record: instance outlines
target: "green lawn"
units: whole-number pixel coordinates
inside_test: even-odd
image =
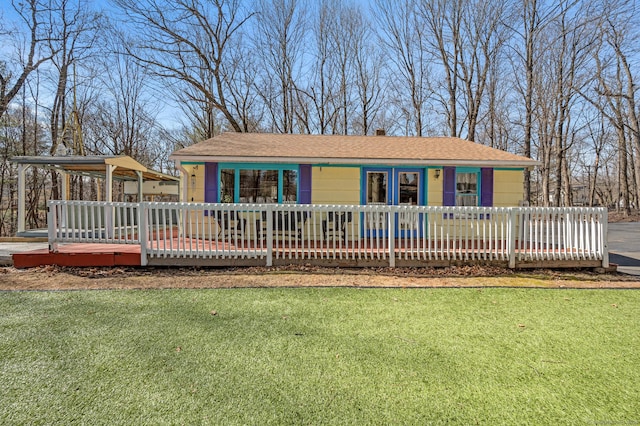
[[[22,292],[0,293],[0,424],[252,424],[640,424],[640,291],[599,290],[461,289],[274,289]]]

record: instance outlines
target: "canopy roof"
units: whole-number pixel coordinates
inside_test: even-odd
[[[145,181],[179,181],[179,178],[158,172],[147,168],[129,156],[113,156],[106,155],[102,156],[20,156],[14,157],[10,160],[17,164],[30,165],[34,165],[74,174],[102,178],[106,177],[106,170],[108,165],[116,166],[112,173],[112,178],[117,180],[134,181],[138,180],[138,172],[142,172],[142,179]]]

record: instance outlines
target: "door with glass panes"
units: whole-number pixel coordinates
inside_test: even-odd
[[[388,168],[364,169],[364,189],[363,203],[367,205],[424,205],[424,170],[420,169]],[[396,226],[392,233],[397,237],[403,237],[411,233],[417,234],[421,227],[421,219],[417,213],[409,212],[396,213]],[[364,219],[367,223],[368,237],[372,232],[379,235],[388,235],[388,222],[385,213],[372,212],[366,214]]]

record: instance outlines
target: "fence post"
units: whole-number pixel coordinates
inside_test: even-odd
[[[396,212],[395,214],[396,209],[389,209],[388,215],[388,226],[387,235],[388,239],[389,261],[389,265],[392,269],[396,266],[395,252],[395,241],[396,219]]]
[[[518,210],[515,208],[511,208],[509,211],[509,227],[508,246],[508,250],[509,268],[514,269],[516,265],[516,239]]]
[[[55,205],[53,205],[53,201],[49,200],[47,203],[47,216],[48,230],[48,248],[50,252],[55,252],[57,248],[57,244],[55,243],[56,237],[57,223],[57,218]]]
[[[148,231],[147,216],[147,203],[143,202],[138,202],[138,209],[139,215],[138,220],[139,228],[140,250],[140,258],[141,266],[147,266],[148,262],[147,253]]]
[[[112,239],[114,235],[115,227],[114,208],[111,202],[107,202],[105,205],[105,217],[104,224],[105,230],[103,238],[108,240]]]
[[[273,264],[273,216],[271,208],[267,207],[266,212],[266,219],[267,223],[266,230],[266,241],[267,249],[266,266],[270,268]]]
[[[608,240],[608,212],[607,208],[602,208],[602,225],[601,223],[602,233],[602,266],[604,268],[609,268],[610,264],[609,263]]]

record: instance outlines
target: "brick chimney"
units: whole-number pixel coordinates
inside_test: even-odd
[[[375,135],[378,136],[386,136],[386,130],[384,129],[376,129],[376,131]]]

